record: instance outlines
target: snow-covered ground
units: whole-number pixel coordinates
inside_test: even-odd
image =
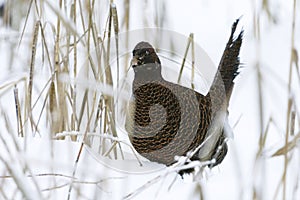
[[[288,93],[289,69],[292,38],[293,1],[228,0],[224,1],[186,0],[145,1],[134,0],[130,2],[129,29],[133,39],[137,29],[161,27],[177,35],[186,35],[184,39],[176,40],[180,44],[185,41],[190,33],[194,33],[195,42],[204,50],[217,67],[230,33],[232,23],[242,15],[239,28],[243,28],[245,32],[241,55],[242,66],[231,98],[229,110],[229,120],[234,132],[234,139],[229,140],[229,152],[222,164],[212,170],[206,170],[198,181],[192,181],[190,176],[183,180],[175,173],[161,165],[143,160],[144,166],[140,166],[126,144],[122,144],[126,160],[116,160],[101,156],[94,150],[84,145],[78,163],[75,162],[79,153],[82,137],[77,138],[79,142],[72,141],[68,136],[66,140],[48,140],[51,134],[48,115],[42,114],[38,131],[30,132],[31,128],[28,121],[26,138],[17,137],[17,120],[13,88],[17,85],[21,105],[25,104],[25,90],[28,86],[33,33],[35,20],[39,15],[32,6],[21,44],[18,45],[25,22],[26,11],[30,4],[23,1],[22,6],[16,7],[23,18],[11,24],[15,27],[5,27],[3,17],[0,21],[0,56],[2,73],[0,75],[0,199],[67,199],[71,187],[70,199],[120,199],[124,198],[141,199],[201,199],[202,192],[205,199],[283,199],[283,185],[286,184],[286,199],[300,200],[300,155],[299,138],[295,148],[288,154],[289,161],[286,172],[286,183],[281,182],[285,167],[284,156],[271,157],[285,142],[288,101],[289,96],[295,99],[292,108],[296,112],[295,135],[299,134],[299,78],[295,66],[293,66],[292,85],[291,93]],[[61,26],[68,24],[70,17],[61,11],[53,12],[59,6],[51,1],[39,1],[42,12],[40,20],[45,27],[48,48],[53,56],[57,15],[62,15],[66,20]],[[39,37],[37,45],[36,67],[34,78],[33,99],[37,99],[40,92],[43,100],[47,98],[46,94],[41,92],[52,72],[44,52],[39,49],[44,48]],[[102,38],[105,31],[109,5],[108,1],[100,0],[95,8],[95,15],[99,34]],[[102,91],[98,83],[89,82],[82,77],[74,80],[70,77],[62,80],[67,81],[78,81],[78,96],[83,95],[86,88]],[[300,37],[300,5],[297,1],[294,39],[295,49],[299,51]],[[120,0],[115,2],[118,11],[121,36],[126,36],[124,24],[125,6],[124,2]],[[261,130],[266,131],[269,118],[272,117],[264,147],[259,154],[259,139]],[[257,65],[261,71],[262,99],[263,114],[260,113]],[[128,144],[128,139],[122,128],[122,116],[117,130],[122,141]],[[39,115],[43,107],[43,101],[38,101],[35,110],[35,120],[39,120]],[[78,43],[78,55],[84,55],[87,51],[84,44]],[[130,55],[133,43],[121,49],[124,55]],[[78,58],[79,68],[87,64],[86,58]],[[259,21],[259,37],[254,35],[258,28],[255,29],[255,19]],[[276,22],[268,19],[267,8],[274,17]],[[82,26],[78,26],[77,33],[83,34]],[[74,133],[85,133],[83,124],[80,131]],[[83,7],[88,6],[86,1],[81,1]],[[63,56],[66,47],[64,45],[61,50]],[[69,9],[71,2],[64,4]],[[270,3],[263,9],[263,3]],[[154,20],[160,17],[165,20]],[[117,73],[113,71],[114,79]],[[15,4],[20,0],[13,0]],[[78,14],[78,21],[82,20]],[[203,77],[209,81],[210,77]],[[111,88],[106,89],[108,94]],[[262,128],[259,121],[263,122]],[[290,141],[295,137],[290,136]]]

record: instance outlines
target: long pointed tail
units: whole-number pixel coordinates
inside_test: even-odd
[[[235,78],[239,73],[238,71],[240,64],[239,54],[243,36],[243,30],[239,33],[238,37],[234,39],[234,34],[236,30],[239,20],[238,18],[233,24],[232,27],[231,34],[228,41],[222,57],[218,67],[218,72],[221,76],[224,86],[225,91],[227,98],[228,102],[231,95],[232,87],[233,89],[234,82],[233,82]],[[217,87],[217,84],[220,84],[219,80],[217,80],[217,75],[212,85],[212,87]]]
[[[238,71],[240,64],[239,54],[241,45],[242,43],[243,31],[243,29],[235,40],[233,38],[234,33],[236,29],[239,19],[237,19],[235,23],[232,25],[232,29],[230,37],[220,62],[218,69],[223,81],[227,97],[229,99],[232,89],[233,85],[234,85],[233,81],[235,78],[239,73]]]

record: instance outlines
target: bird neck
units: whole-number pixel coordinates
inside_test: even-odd
[[[157,81],[163,80],[161,73],[161,65],[157,63],[150,63],[152,64],[147,64],[139,66],[136,66],[134,69],[135,74],[134,79],[136,81],[142,82]]]

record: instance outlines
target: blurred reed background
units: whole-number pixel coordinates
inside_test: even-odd
[[[0,13],[1,17],[1,30],[0,41],[1,55],[0,94],[1,129],[0,140],[1,147],[0,162],[0,196],[4,199],[13,199],[14,195],[29,198],[31,193],[22,185],[19,174],[13,173],[14,169],[9,161],[16,151],[20,154],[30,148],[30,137],[38,137],[56,140],[71,140],[81,143],[81,150],[85,143],[90,145],[100,154],[113,159],[123,159],[123,154],[115,121],[117,113],[115,106],[116,99],[112,91],[119,83],[119,78],[127,73],[130,51],[121,61],[117,60],[117,69],[111,67],[112,56],[119,57],[118,36],[121,32],[126,39],[128,31],[138,28],[153,27],[172,29],[179,32],[178,24],[185,23],[181,33],[187,35],[195,29],[188,30],[189,23],[194,24],[198,20],[180,15],[181,10],[175,11],[171,1],[134,1],[130,0],[116,1],[75,0],[71,1],[28,0],[1,1]],[[245,184],[242,179],[235,196],[239,199],[299,199],[300,164],[299,153],[300,124],[299,115],[299,63],[298,59],[299,39],[299,17],[297,18],[299,7],[296,0],[285,2],[291,9],[282,8],[278,2],[262,0],[248,2],[250,12],[245,14],[247,26],[244,42],[249,54],[246,58],[244,49],[241,55],[242,66],[241,75],[236,82],[236,91],[229,109],[234,113],[232,120],[236,137],[231,143],[247,141],[247,138],[240,141],[239,137],[248,137],[256,143],[241,143],[230,146],[235,168],[230,170],[249,181]],[[216,64],[226,43],[231,23],[236,19],[227,17],[227,25],[221,25],[222,29],[226,26],[226,32],[212,32],[211,37],[220,36],[222,44],[209,42],[203,44],[204,48],[209,45],[207,52],[213,54],[212,58]],[[285,43],[289,43],[289,49],[282,49],[284,55],[289,55],[289,62],[284,66],[270,66],[265,61],[267,56],[274,63],[282,58],[264,52],[273,51],[267,40],[276,43],[278,39]],[[251,174],[245,174],[245,170],[238,168],[244,165],[241,156],[248,156],[238,146],[254,145],[249,149],[256,150],[248,160],[253,160],[248,168],[253,169]],[[203,182],[199,182],[192,196],[196,199],[209,199],[212,195]],[[283,23],[288,24],[289,29],[288,34],[278,38],[270,36],[265,29],[274,30]],[[244,106],[248,103],[240,103],[239,94],[243,100],[255,102],[251,109],[256,113],[252,121],[246,121]],[[268,178],[273,182],[274,178],[268,171],[273,164],[281,165],[276,172],[275,187],[270,189]],[[25,176],[31,176],[31,170],[25,159],[17,161],[16,165],[20,165]],[[203,1],[196,3],[202,5],[203,9],[218,6],[217,2]],[[290,20],[281,22],[286,10],[290,10],[292,14]],[[75,153],[77,158],[74,162],[74,175],[76,171],[76,165],[81,155],[81,151]],[[13,189],[6,190],[7,179],[13,179],[15,185],[9,184]],[[277,73],[277,67],[284,67],[288,73]],[[208,32],[216,29],[200,26],[201,31]],[[19,137],[26,138],[21,147],[17,141]],[[252,85],[251,91],[245,93],[248,84]],[[211,39],[195,35],[201,41]],[[46,198],[41,190],[37,197]],[[185,3],[193,8],[193,1]],[[228,8],[236,1],[228,1]],[[130,49],[130,44],[125,42],[126,49]],[[268,141],[275,138],[279,139],[273,143]],[[222,174],[222,164],[218,173]],[[219,185],[227,186],[225,181]],[[212,28],[219,24],[211,24]],[[7,191],[15,191],[13,195]],[[199,13],[192,13],[195,17]],[[250,80],[257,80],[250,84]],[[71,183],[68,189],[72,190]],[[79,192],[78,197],[83,198]],[[146,185],[143,190],[148,190]],[[243,14],[237,11],[233,12]]]

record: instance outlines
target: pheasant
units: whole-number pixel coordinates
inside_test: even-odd
[[[176,162],[175,156],[185,156],[189,152],[197,150],[190,158],[190,160],[211,161],[207,166],[211,168],[221,163],[227,154],[228,148],[226,141],[226,127],[228,123],[227,117],[228,113],[227,109],[234,84],[234,79],[239,73],[238,71],[240,64],[239,54],[243,36],[243,29],[235,39],[234,35],[239,20],[236,20],[232,26],[231,34],[222,57],[212,84],[207,94],[203,95],[193,90],[168,81],[164,79],[161,73],[162,66],[160,60],[153,47],[147,42],[142,41],[137,44],[133,51],[133,57],[131,61],[131,66],[134,71],[134,79],[132,85],[132,100],[130,108],[130,113],[126,118],[126,129],[128,132],[130,141],[137,152],[146,158],[152,161],[164,164],[168,166]],[[190,173],[189,169],[178,173]]]

